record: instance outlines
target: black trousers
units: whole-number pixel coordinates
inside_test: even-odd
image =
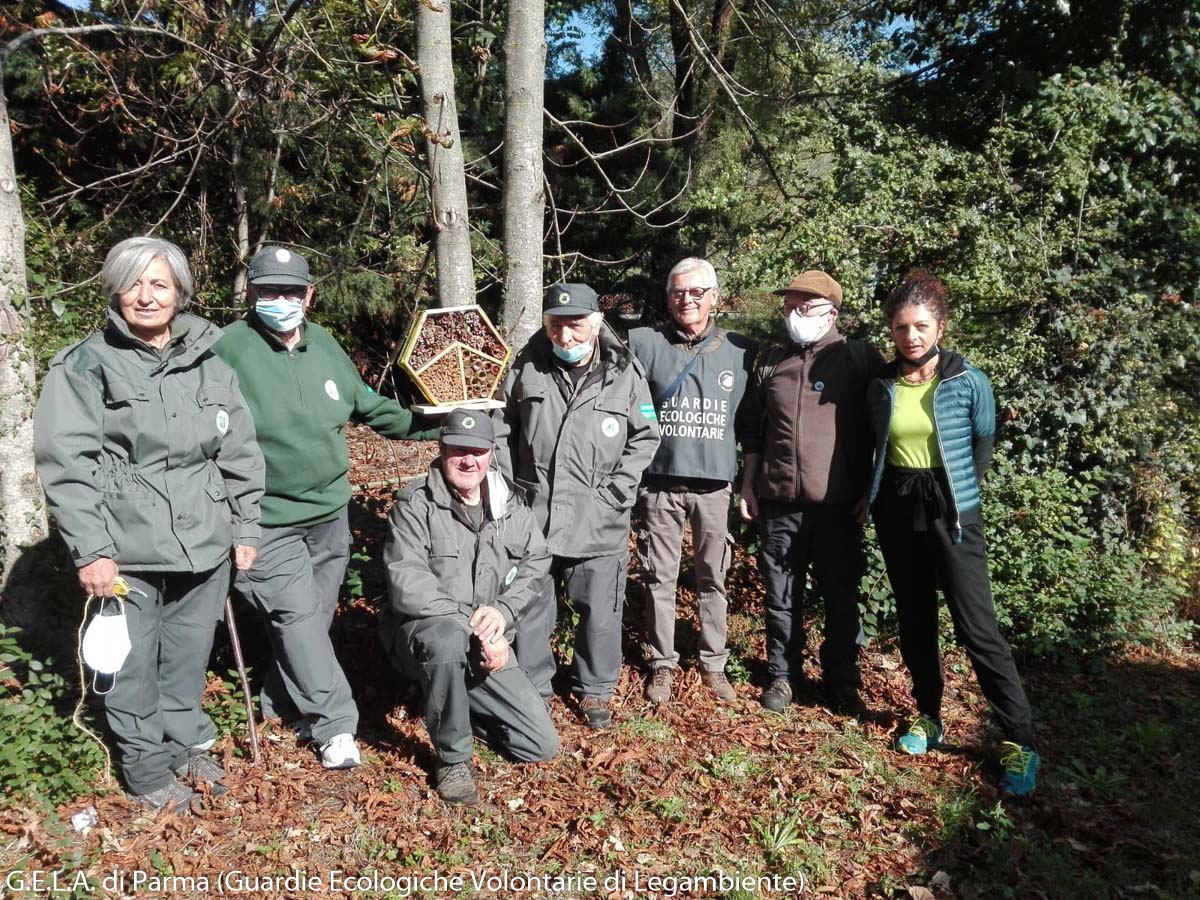
[[[972,662],[982,693],[991,705],[1007,740],[1031,747],[1034,740],[1031,711],[1006,640],[999,633],[988,576],[986,543],[980,524],[963,525],[962,541],[955,544],[942,518],[931,518],[925,531],[914,530],[911,506],[899,501],[888,511],[876,515],[876,530],[896,602],[902,656],[912,678],[914,699],[920,712],[941,722],[940,711],[944,688],[943,664],[939,646],[937,588],[942,587],[958,639]]]
[[[760,500],[759,514],[760,543],[759,566],[765,586],[767,664],[769,677],[800,678],[806,641],[802,615],[806,575],[811,565],[815,586],[824,603],[825,626],[820,658],[824,685],[831,690],[858,686],[860,679],[858,664],[859,647],[864,641],[860,625],[858,603],[859,584],[865,569],[862,528],[855,519],[849,504],[807,505]]]

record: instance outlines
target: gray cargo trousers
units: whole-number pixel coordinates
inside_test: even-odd
[[[546,761],[556,756],[560,744],[546,705],[511,651],[509,664],[504,670],[488,672],[480,667],[480,653],[465,622],[453,617],[439,616],[405,622],[397,631],[394,646],[386,648],[393,664],[402,674],[419,679],[425,703],[425,723],[438,760],[446,765],[469,761],[473,754],[472,734],[478,736],[498,751],[520,762]]]
[[[264,527],[255,564],[249,572],[239,572],[235,584],[237,591],[266,617],[274,657],[259,697],[263,714],[288,721],[302,717],[311,727],[312,738],[320,745],[339,733],[356,733],[358,713],[348,681],[336,657],[329,633],[351,549],[346,509],[335,520],[306,527]]]
[[[131,591],[124,604],[131,645],[130,653],[117,675],[111,691],[101,697],[108,725],[114,736],[123,778],[130,793],[145,794],[168,785],[174,777],[172,770],[186,763],[191,748],[198,748],[217,736],[215,726],[200,705],[217,622],[221,619],[229,584],[230,566],[225,564],[203,573],[137,573],[121,571],[131,587],[145,593]]]
[[[571,692],[581,697],[591,696],[606,700],[611,698],[618,682],[622,660],[622,628],[629,554],[625,552],[619,554],[582,559],[554,556],[550,575],[562,581],[566,595],[578,616],[569,682]]]
[[[646,595],[646,630],[650,653],[649,664],[652,669],[678,666],[680,656],[675,648],[677,586],[685,524],[690,522],[693,536],[693,556],[700,628],[698,644],[700,668],[706,672],[723,672],[727,658],[727,597],[725,580],[731,557],[732,545],[728,527],[731,487],[707,492],[679,491],[644,488],[639,497],[641,528],[638,537],[638,552]]]
[[[541,593],[517,624],[514,648],[519,661],[542,697],[548,700],[553,693],[551,682],[556,670],[550,639],[557,622],[557,587],[560,583],[578,618],[574,639],[574,648],[569,680],[571,692],[579,696],[592,696],[607,700],[613,695],[619,677],[622,655],[622,626],[629,553],[584,559],[553,556],[550,573],[542,580]]]

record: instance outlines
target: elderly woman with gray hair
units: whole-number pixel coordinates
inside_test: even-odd
[[[186,808],[196,794],[176,776],[217,782],[226,774],[206,752],[214,744],[216,729],[199,704],[214,633],[228,591],[231,553],[239,570],[250,567],[256,554],[264,464],[234,371],[211,351],[221,332],[207,321],[183,312],[192,297],[193,280],[183,251],[171,242],[147,236],[123,240],[110,250],[99,277],[110,304],[104,329],[61,351],[52,362],[34,416],[36,466],[59,529],[67,545],[88,599],[113,597],[118,574],[130,587],[123,606],[131,648],[102,701],[130,799],[150,808]]]

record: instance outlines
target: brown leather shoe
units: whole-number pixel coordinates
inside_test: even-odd
[[[644,693],[646,700],[656,705],[662,704],[670,701],[671,697],[674,674],[670,666],[654,668],[646,683]]]
[[[724,672],[711,672],[705,671],[701,673],[701,683],[721,701],[729,702],[736,699],[736,692]]]

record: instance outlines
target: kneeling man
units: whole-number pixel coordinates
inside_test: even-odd
[[[473,733],[520,762],[546,761],[557,755],[559,742],[546,705],[509,648],[517,625],[542,598],[537,588],[549,569],[551,554],[533,514],[500,473],[491,469],[494,445],[493,425],[487,414],[457,408],[446,417],[439,433],[440,454],[426,475],[405,488],[391,512],[385,557],[390,598],[381,636],[392,661],[402,673],[419,680],[425,701],[425,721],[438,761],[434,784],[447,803],[473,805],[480,801],[472,767]]]

